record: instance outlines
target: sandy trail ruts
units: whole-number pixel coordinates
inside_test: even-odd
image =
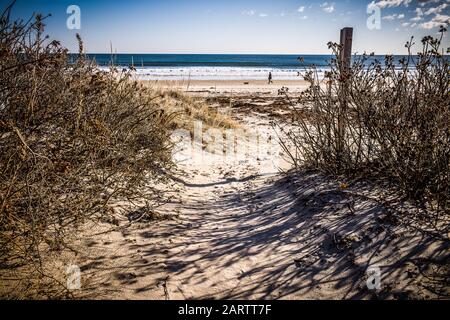
[[[372,190],[361,187],[356,190],[341,190],[338,183],[309,172],[289,177],[258,167],[252,158],[230,163],[225,162],[210,164],[188,161],[180,164],[180,171],[170,188],[171,201],[156,210],[161,214],[173,216],[173,219],[137,223],[119,232],[110,233],[92,243],[90,247],[99,253],[82,267],[83,274],[94,274],[84,292],[99,298],[138,299],[203,299],[207,298],[252,299],[310,299],[443,297],[449,290],[441,282],[427,281],[443,271],[439,269],[448,265],[448,243],[428,238],[421,233],[408,231],[389,220],[385,206],[370,198]],[[379,290],[369,290],[366,285],[367,267],[380,267],[383,281]],[[246,115],[245,122],[268,130],[267,124],[258,117]]]

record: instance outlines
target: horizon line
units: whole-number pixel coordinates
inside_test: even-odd
[[[148,55],[256,55],[277,56],[275,55],[284,56],[320,55],[335,56],[331,53],[169,53],[171,52],[163,53],[154,53],[132,52],[113,52],[115,53],[107,52],[85,52],[85,54],[98,55],[102,54],[103,55]],[[402,54],[400,53],[374,53],[374,55],[379,56],[393,55],[396,56],[407,56],[407,53]],[[351,54],[352,56],[357,55],[359,56],[365,54],[356,52]],[[69,54],[79,54],[79,52],[69,52]],[[450,54],[444,52],[443,56],[450,56]],[[370,55],[370,53],[366,53],[366,55]],[[419,54],[411,54],[415,56]]]

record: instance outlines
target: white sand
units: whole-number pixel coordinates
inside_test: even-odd
[[[166,88],[174,88],[182,91],[189,92],[234,93],[266,93],[275,94],[283,87],[288,87],[290,92],[299,92],[304,90],[308,87],[308,83],[303,80],[281,80],[279,81],[275,80],[269,85],[267,81],[259,80],[219,80],[215,81],[211,80],[193,80],[189,81],[141,81],[155,87]]]
[[[340,191],[338,182],[310,173],[304,173],[288,179],[260,164],[267,160],[263,157],[258,160],[251,154],[237,162],[210,163],[188,160],[180,164],[179,173],[171,185],[166,186],[171,201],[155,210],[161,214],[175,216],[173,220],[153,221],[138,223],[121,231],[94,238],[96,244],[91,246],[92,260],[83,262],[86,267],[83,275],[95,275],[90,291],[86,288],[81,293],[95,298],[138,299],[202,299],[206,298],[261,299],[328,299],[371,298],[440,297],[425,288],[436,264],[427,262],[425,270],[422,258],[442,259],[446,252],[444,244],[399,225],[382,222],[386,217],[386,210],[378,201],[379,192],[363,185]],[[366,287],[367,267],[378,266],[382,273],[381,289],[370,290]],[[249,126],[270,130],[267,124],[269,119],[247,114],[240,119]]]

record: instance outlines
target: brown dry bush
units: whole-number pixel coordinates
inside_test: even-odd
[[[438,212],[449,212],[450,192],[450,100],[449,95],[450,77],[448,56],[444,56],[440,46],[445,31],[442,27],[440,38],[425,37],[422,41],[422,50],[416,55],[412,55],[413,41],[406,44],[409,54],[400,61],[401,68],[396,68],[393,56],[386,56],[384,61],[377,61],[372,54],[355,57],[349,71],[344,73],[339,57],[341,46],[335,43],[328,43],[335,57],[331,62],[331,71],[326,74],[324,81],[319,79],[317,70],[313,67],[306,72],[305,78],[310,84],[309,88],[297,102],[313,116],[304,117],[300,114],[295,118],[300,129],[286,133],[294,148],[284,147],[297,166],[309,166],[331,174],[338,174],[386,177],[400,187],[410,199],[419,200]]]
[[[51,41],[43,35],[44,18],[38,15],[28,22],[10,21],[11,6],[2,13],[0,19],[0,283],[5,270],[28,268],[31,279],[18,279],[30,283],[36,279],[51,278],[43,268],[44,250],[59,250],[65,246],[66,235],[76,232],[76,228],[87,221],[99,220],[113,221],[109,205],[113,199],[154,199],[159,195],[149,187],[144,188],[149,182],[166,178],[162,173],[172,167],[171,156],[170,129],[173,116],[163,110],[156,104],[151,90],[129,80],[129,74],[117,71],[102,72],[86,59],[83,53],[83,44],[79,38],[80,52],[76,63],[68,64],[68,52],[56,41]],[[35,295],[31,290],[21,293],[23,297]],[[5,296],[18,296],[18,291],[1,294]],[[23,287],[33,288],[29,283]]]

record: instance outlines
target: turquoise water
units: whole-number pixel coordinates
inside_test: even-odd
[[[296,68],[306,65],[314,64],[320,66],[326,66],[332,57],[328,55],[301,55],[306,60],[302,64],[298,59],[299,55],[236,55],[214,54],[117,54],[112,56],[109,54],[89,54],[88,57],[95,60],[101,66],[109,65],[112,59],[115,65],[124,66],[130,66],[133,61],[135,66],[144,67],[253,67],[276,68]]]

